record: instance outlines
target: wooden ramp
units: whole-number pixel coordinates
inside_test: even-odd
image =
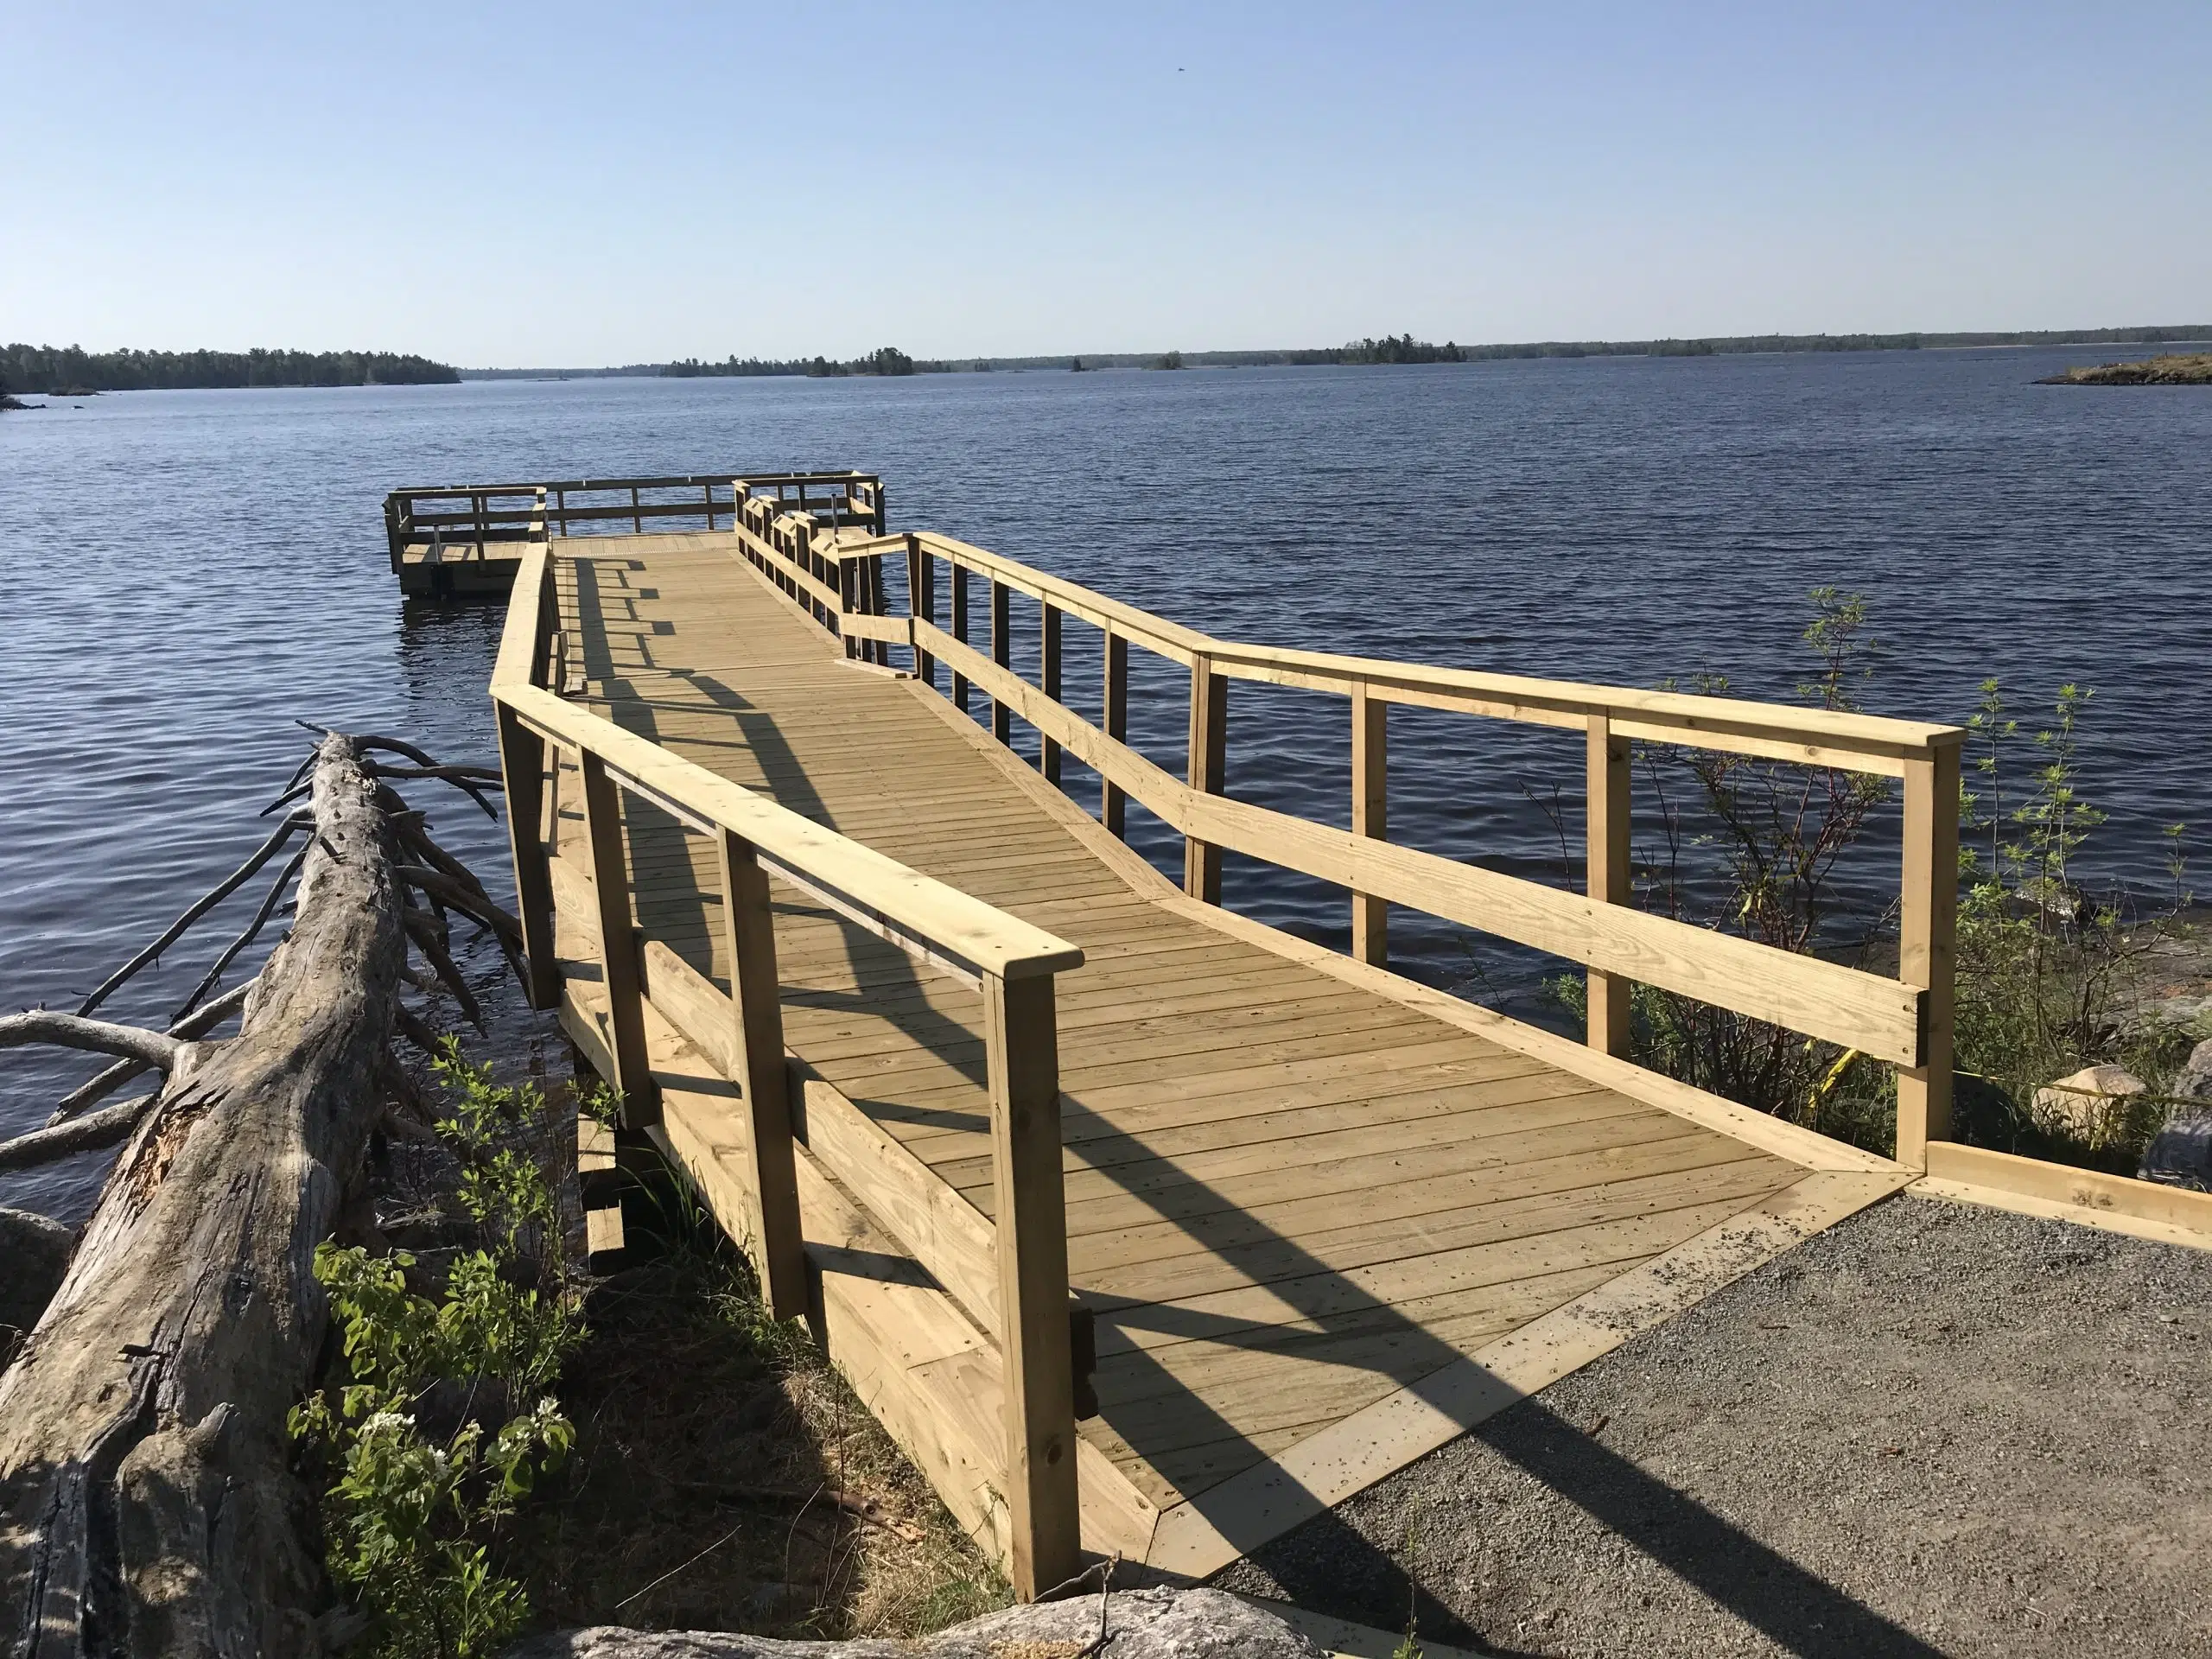
[[[860,660],[758,569],[728,531],[556,540],[550,557],[563,645],[555,690],[652,743],[1081,948],[1083,965],[1058,976],[1068,1283],[1095,1320],[1096,1414],[1078,1425],[1084,1544],[1189,1577],[1207,1574],[1827,1225],[1904,1185],[1916,1173],[1753,1114],[1185,896],[939,693]],[[988,1273],[921,1274],[913,1262],[988,1263],[995,1185],[984,1012],[971,988],[779,882],[772,888],[785,1039],[803,1082],[798,1184],[819,1327],[837,1360],[971,1529],[996,1541],[1003,1445]],[[731,983],[715,845],[633,792],[622,808],[662,1129],[735,1235],[751,1227],[745,1115],[683,1007]],[[549,815],[567,1019],[589,1053],[613,1054],[576,755],[555,766]]]

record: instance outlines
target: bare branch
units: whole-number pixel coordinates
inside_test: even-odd
[[[62,1100],[48,1120],[48,1127],[67,1122],[149,1067],[137,1059],[124,1059],[102,1071]],[[166,1035],[185,1039],[199,1038],[242,1006],[258,982],[257,975],[171,1025]]]
[[[303,816],[288,818],[237,870],[187,910],[164,933],[126,963],[83,1001],[77,1011],[81,1017],[90,1014],[116,989],[149,963],[153,962],[200,917],[242,884],[278,851],[289,838],[312,821]]]
[[[56,1126],[44,1128],[0,1143],[0,1171],[13,1171],[47,1163],[84,1150],[115,1145],[126,1139],[159,1097],[158,1093],[115,1104]]]
[[[497,773],[487,775],[485,768],[449,766],[399,767],[377,766],[368,771],[368,775],[377,779],[421,779],[444,781],[470,796],[487,816],[496,820],[498,813],[480,786],[480,783],[499,781]]]
[[[434,1058],[442,1058],[445,1054],[447,1039],[402,1003],[396,1008],[395,1028],[425,1053]]]
[[[167,1072],[173,1067],[184,1042],[163,1033],[97,1020],[45,1009],[36,1009],[0,1019],[0,1047],[43,1044],[124,1056]]]
[[[218,957],[197,987],[173,1016],[173,1022],[188,1017],[200,997],[213,988],[230,963],[255,939],[276,912],[284,894],[301,868],[313,843],[296,851],[277,875],[250,923]]]

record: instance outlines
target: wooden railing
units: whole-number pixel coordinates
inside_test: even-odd
[[[886,524],[882,482],[871,474],[830,473],[755,474],[734,487],[731,473],[450,486],[417,486],[394,490],[385,499],[385,513],[391,569],[397,571],[409,544],[433,541],[469,550],[480,559],[490,545],[530,539],[537,523],[561,537],[602,524],[641,534],[649,520],[658,528],[673,527],[669,521],[694,520],[709,531],[728,527],[736,515],[738,497],[752,493],[828,526],[854,525],[880,533]]]
[[[1235,851],[1348,889],[1354,955],[1378,966],[1387,961],[1388,906],[1395,904],[1582,963],[1588,971],[1588,1043],[1615,1056],[1627,1049],[1630,985],[1640,981],[1841,1046],[1897,1070],[1897,1160],[1924,1169],[1928,1141],[1949,1137],[1959,728],[1866,715],[1252,645],[1214,638],[989,551],[930,531],[823,543],[802,523],[753,510],[737,526],[741,551],[858,655],[888,663],[890,644],[906,645],[913,674],[933,689],[946,669],[950,698],[965,711],[972,690],[989,700],[989,729],[1007,742],[1016,718],[1035,729],[1043,773],[1058,783],[1063,753],[1075,756],[1100,777],[1099,818],[1117,836],[1125,833],[1126,802],[1134,798],[1185,837],[1184,887],[1192,896],[1218,903],[1222,852]],[[1890,777],[1903,784],[1899,969],[1895,979],[1649,912],[1630,903],[1629,743],[1638,739]],[[1389,711],[1392,705],[1440,709],[1583,733],[1588,806],[1586,891],[1580,894],[1389,842],[1388,836]],[[1353,752],[1349,831],[1227,797],[1228,684],[1239,679],[1305,688],[1346,698]],[[1171,660],[1189,673],[1187,765],[1179,778],[1127,743],[1130,647]],[[1064,702],[1061,670],[1071,619],[1100,632],[1103,705],[1093,721]],[[1038,605],[1039,674],[1034,683],[1013,671],[1010,601],[1017,594]],[[908,615],[885,615],[880,560],[894,551],[907,562]],[[977,622],[969,589],[980,582],[986,620]]]
[[[997,1338],[1007,1402],[1003,1496],[1010,1574],[1025,1599],[1071,1577],[1078,1567],[1076,1398],[1062,1176],[1055,976],[1082,963],[1082,952],[1065,941],[880,855],[556,695],[561,631],[546,541],[525,543],[492,685],[532,1002],[556,1007],[563,993],[554,938],[556,888],[595,934],[610,1035],[604,1060],[632,1128],[657,1124],[659,1103],[648,1058],[647,1012],[683,1035],[735,1086],[747,1121],[753,1237],[766,1299],[777,1319],[800,1317],[806,1308],[793,1103],[805,1100],[809,1152],[866,1195],[893,1185],[963,1213],[959,1225],[896,1224],[898,1235]],[[767,880],[772,874],[982,996],[996,1188],[995,1217],[988,1221],[894,1143],[868,1140],[868,1120],[785,1055]],[[623,795],[647,801],[716,847],[732,988],[727,996],[661,941],[641,938],[632,918]],[[589,880],[550,854],[544,820],[549,764],[556,750],[574,754],[582,779]]]

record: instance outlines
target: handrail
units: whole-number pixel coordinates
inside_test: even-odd
[[[802,1318],[808,1309],[793,1118],[767,877],[775,874],[914,957],[944,969],[982,995],[996,1193],[988,1233],[997,1294],[980,1297],[972,1247],[946,1263],[969,1306],[985,1300],[994,1319],[1006,1398],[1003,1479],[1013,1582],[1026,1599],[1068,1580],[1079,1566],[1079,1501],[1060,1123],[1055,976],[1083,963],[1083,951],[1065,940],[907,868],[558,696],[542,683],[562,652],[549,539],[524,543],[492,682],[532,1002],[549,1007],[563,998],[554,950],[555,871],[541,832],[548,753],[573,749],[582,775],[589,883],[572,904],[594,916],[611,1039],[601,1046],[632,1128],[660,1121],[645,1023],[648,1007],[723,1067],[743,1104],[754,1243],[767,1302],[777,1319]],[[733,993],[727,1000],[658,942],[639,938],[630,893],[631,849],[620,795],[627,790],[716,843]],[[812,518],[786,512],[778,518],[800,542],[810,541]],[[830,611],[848,602],[842,589],[824,588]],[[720,1023],[723,1041],[698,1027]]]
[[[1136,798],[1185,838],[1186,892],[1218,903],[1221,852],[1229,849],[1345,887],[1351,893],[1354,955],[1378,966],[1387,962],[1386,908],[1395,903],[1582,963],[1589,970],[1589,1043],[1609,1054],[1627,1048],[1629,988],[1639,981],[1830,1041],[1897,1068],[1899,1160],[1923,1166],[1927,1141],[1948,1135],[1959,728],[1887,717],[1248,645],[1209,635],[974,545],[927,531],[822,543],[753,508],[735,526],[740,550],[853,652],[886,663],[890,642],[911,651],[914,677],[935,689],[941,660],[963,712],[971,687],[991,699],[990,730],[1005,742],[1016,716],[1039,732],[1042,771],[1057,782],[1062,753],[1071,753],[1100,774],[1100,818],[1119,836],[1124,800]],[[1629,743],[1637,739],[1902,779],[1904,799],[1898,976],[1893,979],[1642,911],[1629,902]],[[1433,708],[1585,733],[1590,810],[1587,894],[1577,894],[1387,841],[1387,712],[1391,704]],[[1353,827],[1347,831],[1226,797],[1227,683],[1241,677],[1345,696],[1352,708]],[[1192,675],[1187,775],[1179,779],[1127,744],[1128,648],[1133,644],[1185,665]],[[1103,634],[1105,708],[1096,724],[1066,706],[1059,695],[1063,625],[1072,617]],[[1013,672],[1006,601],[1015,592],[1037,601],[1041,611],[1040,685]],[[907,551],[908,616],[890,617],[851,595],[880,592],[880,580],[855,581],[901,539]],[[968,641],[969,576],[988,583],[989,656]],[[938,626],[936,565],[950,566],[951,628]]]

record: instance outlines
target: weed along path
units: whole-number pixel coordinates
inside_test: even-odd
[[[1876,1659],[2186,1655],[2212,1652],[2212,1606],[2199,1568],[2212,1554],[2212,1466],[2201,1453],[2212,1403],[2212,1253],[1908,1194],[1861,1212],[1490,1421],[1230,1571],[1226,1585],[1402,1629],[1410,1603],[1426,1630],[1516,1653],[1672,1659],[1795,1655]]]

